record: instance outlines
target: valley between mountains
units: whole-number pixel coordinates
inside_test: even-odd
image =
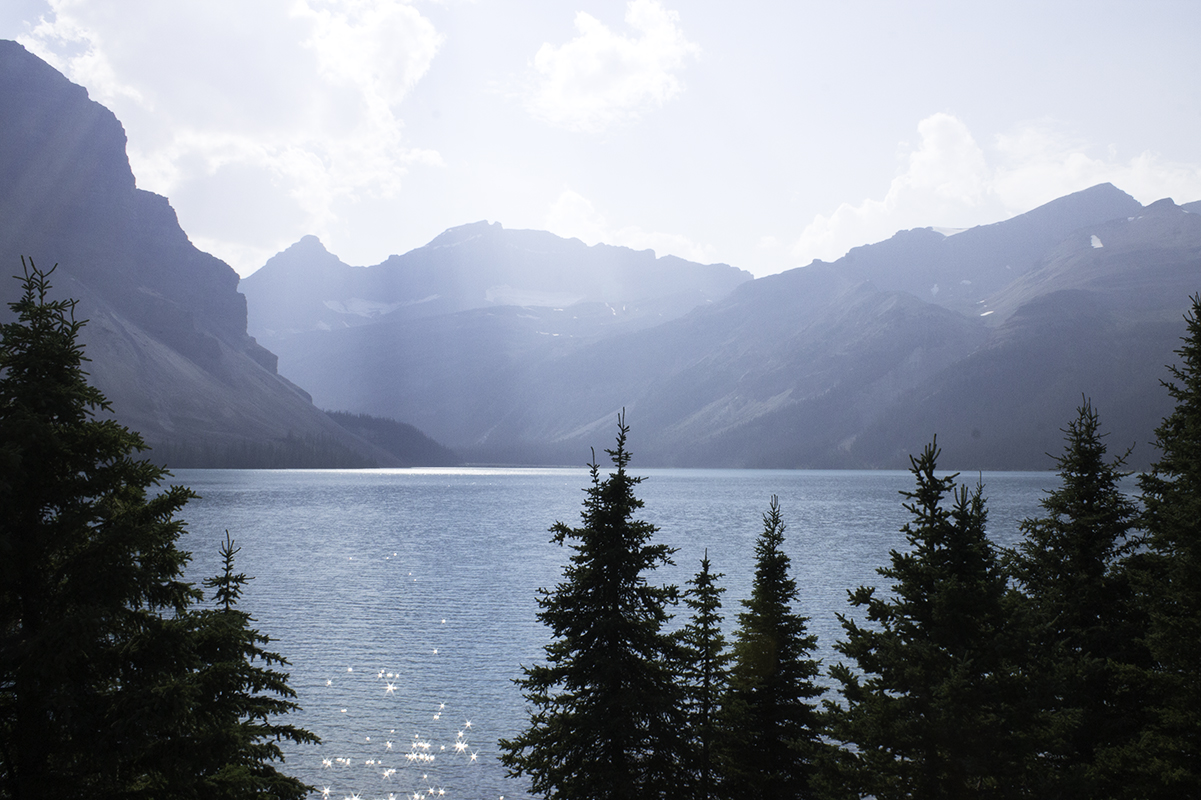
[[[366,267],[346,265],[313,236],[299,240],[242,281],[226,263],[193,247],[166,198],[136,188],[121,122],[83,90],[12,41],[0,46],[0,260],[16,275],[23,255],[54,272],[55,294],[77,298],[92,379],[112,401],[112,415],[142,434],[159,458],[174,466],[385,466],[452,463],[581,464],[607,442],[617,414],[626,408],[637,465],[648,466],[775,468],[901,468],[936,435],[950,469],[1046,469],[1082,396],[1092,399],[1116,452],[1131,447],[1131,468],[1151,463],[1153,429],[1172,407],[1162,381],[1179,345],[1190,295],[1201,289],[1201,206],[1166,199],[1144,206],[1116,186],[1101,184],[1000,222],[947,235],[932,228],[909,229],[840,257],[757,279],[735,265],[705,264],[477,221],[451,228],[423,247]],[[18,282],[0,282],[0,301],[14,300]]]

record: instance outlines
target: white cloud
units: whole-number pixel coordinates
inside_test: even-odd
[[[635,250],[651,249],[660,257],[668,254],[700,263],[711,263],[717,260],[716,248],[708,244],[699,244],[682,235],[660,232],[648,232],[637,226],[612,228],[603,214],[598,211],[589,200],[569,189],[565,189],[549,208],[543,223],[546,230],[566,238],[577,238],[589,245],[600,243],[628,247]]]
[[[883,200],[869,198],[856,205],[843,203],[829,216],[819,215],[803,230],[792,251],[804,264],[815,258],[832,260],[844,254],[850,247],[886,238],[899,229],[929,224],[952,225],[984,201],[988,169],[983,154],[965,125],[952,115],[940,113],[922,120],[918,127],[921,143],[907,158],[907,168],[892,181]]]
[[[1113,147],[1100,156],[1088,154],[1091,147],[1060,132],[1049,122],[1025,124],[1014,132],[995,137],[999,163],[993,174],[991,188],[1005,206],[1016,211],[1026,210],[1068,193],[1108,181],[1144,203],[1172,196],[1182,203],[1201,198],[1201,166],[1171,162],[1154,153],[1146,151],[1124,162],[1118,159]]]
[[[677,75],[689,58],[699,56],[700,46],[687,40],[678,26],[678,13],[664,9],[656,0],[629,0],[625,22],[639,35],[634,37],[614,32],[597,19],[582,11],[576,13],[575,26],[580,35],[559,47],[545,42],[535,56],[533,64],[539,75],[537,87],[527,99],[527,109],[538,119],[569,130],[597,133],[615,125],[631,122],[649,110],[659,107],[680,93],[683,87]]]
[[[54,13],[20,41],[117,113],[129,132],[129,157],[140,187],[171,196],[186,228],[244,273],[259,264],[239,263],[254,248],[239,230],[192,225],[187,199],[194,184],[225,173],[267,175],[281,203],[298,208],[296,215],[272,215],[281,229],[259,232],[256,243],[260,248],[264,233],[285,245],[307,231],[323,235],[337,220],[336,203],[361,196],[394,197],[411,164],[441,164],[438,153],[408,146],[398,106],[427,71],[443,40],[430,21],[402,0],[259,0],[248,4],[233,0],[125,0],[120,4],[78,0],[50,0]],[[239,203],[236,191],[226,202]]]
[[[978,144],[966,125],[950,113],[937,113],[919,122],[920,144],[905,157],[905,169],[893,179],[883,199],[867,198],[857,204],[844,203],[829,215],[818,215],[804,228],[791,251],[802,265],[816,258],[833,261],[853,247],[886,239],[899,230],[915,227],[963,228],[997,221],[1024,212],[1062,196],[1107,181],[1146,203],[1171,195],[1183,201],[1201,198],[1201,167],[1169,162],[1147,151],[1123,163],[1111,147],[1103,156],[1089,155],[1089,144],[1071,139],[1046,122],[1022,124],[1009,133],[996,136],[990,158]]]
[[[605,240],[608,235],[607,222],[588,199],[569,189],[565,189],[550,207],[544,221],[546,230],[566,238],[578,238],[588,244],[594,244]]]

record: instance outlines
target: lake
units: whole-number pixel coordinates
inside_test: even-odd
[[[551,543],[548,528],[557,520],[578,526],[588,470],[467,468],[342,471],[177,470],[173,479],[202,495],[185,508],[188,531],[181,544],[194,554],[188,577],[197,582],[218,570],[218,548],[227,528],[240,548],[236,568],[254,577],[241,603],[290,663],[291,683],[304,710],[286,719],[321,736],[323,745],[290,749],[285,769],[332,798],[446,797],[473,800],[527,797],[525,781],[508,779],[498,760],[497,740],[519,733],[527,721],[524,701],[512,680],[540,657],[548,636],[537,620],[537,589],[554,587],[571,550]],[[683,584],[694,575],[706,550],[723,587],[727,631],[750,590],[755,544],[771,494],[778,495],[787,526],[786,545],[800,593],[799,611],[809,616],[827,666],[840,631],[835,613],[848,613],[846,590],[862,584],[877,585],[876,568],[888,563],[888,551],[906,544],[898,529],[908,520],[899,492],[914,487],[909,472],[632,469],[646,478],[635,492],[645,503],[641,518],[660,527],[659,540],[676,548],[675,565],[648,576],[652,582]],[[1039,499],[1059,481],[1054,472],[970,474],[959,479],[973,484],[982,477],[988,499],[990,536],[1001,545],[1016,541],[1018,520],[1040,512]]]

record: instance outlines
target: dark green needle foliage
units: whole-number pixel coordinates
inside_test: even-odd
[[[722,634],[721,597],[725,590],[716,583],[724,575],[712,572],[706,550],[699,571],[689,583],[683,599],[692,612],[689,621],[680,632],[682,666],[680,676],[684,690],[684,707],[687,738],[685,755],[686,781],[683,785],[687,796],[699,800],[716,797],[719,775],[716,756],[719,711],[728,683],[728,668],[731,657]]]
[[[852,606],[862,609],[865,625],[840,615],[846,637],[834,647],[852,663],[835,665],[830,674],[841,683],[842,703],[829,705],[834,738],[847,744],[841,760],[842,781],[861,797],[939,799],[1013,797],[1015,778],[1010,712],[1007,707],[1004,609],[1006,582],[985,532],[986,511],[981,487],[970,493],[966,487],[955,488],[955,476],[940,478],[935,474],[937,451],[933,443],[918,457],[910,457],[917,489],[904,493],[912,520],[902,528],[909,548],[891,552],[891,565],[877,571],[892,584],[887,595],[865,586],[849,593]]]
[[[103,395],[87,382],[74,301],[49,299],[49,274],[27,265],[21,299],[11,305],[18,319],[0,327],[0,798],[81,797],[94,798],[299,797],[298,784],[275,774],[267,763],[278,753],[265,737],[310,741],[308,733],[266,723],[265,716],[292,709],[290,702],[256,696],[259,691],[291,697],[282,676],[251,662],[276,663],[277,657],[260,649],[266,638],[245,627],[249,619],[233,607],[245,578],[232,573],[232,545],[224,574],[213,582],[221,608],[208,613],[193,610],[202,593],[181,579],[189,556],[176,546],[184,524],[176,515],[194,494],[182,487],[161,485],[167,473],[137,455],[145,449],[140,437],[111,419],[96,419],[111,410]]]
[[[728,796],[735,795],[766,799],[814,797],[814,776],[824,748],[821,742],[821,720],[817,700],[824,690],[813,682],[820,672],[819,662],[811,657],[817,638],[807,632],[807,618],[794,611],[798,596],[796,584],[790,575],[790,560],[783,548],[785,527],[777,498],[773,496],[763,519],[764,528],[756,544],[756,568],[750,598],[742,601],[746,610],[739,614],[734,646],[729,688],[722,713],[722,769]]]
[[[551,529],[554,543],[567,544],[574,550],[555,590],[541,590],[539,619],[550,629],[553,639],[545,648],[546,663],[524,669],[525,676],[517,681],[532,709],[529,727],[515,738],[501,741],[502,761],[513,777],[529,777],[532,793],[549,798],[660,798],[677,796],[682,766],[682,694],[674,670],[681,661],[676,638],[664,632],[669,606],[677,601],[676,587],[648,585],[645,573],[671,562],[672,549],[652,541],[657,528],[633,517],[643,504],[632,492],[641,479],[626,472],[631,455],[626,449],[627,426],[620,416],[616,449],[607,451],[616,469],[603,479],[594,458],[579,528],[572,528],[558,521]]]
[[[312,788],[279,772],[273,763],[282,761],[281,739],[297,743],[318,743],[318,738],[306,730],[291,725],[275,723],[274,719],[297,709],[294,692],[287,683],[288,675],[275,668],[289,663],[281,656],[265,649],[271,638],[252,628],[252,616],[236,607],[248,577],[233,570],[237,549],[228,535],[221,547],[222,573],[203,582],[214,594],[215,608],[192,612],[189,622],[200,667],[191,676],[190,689],[195,701],[191,735],[182,737],[176,764],[188,764],[194,777],[193,797],[202,798],[304,798]]]
[[[1011,571],[1017,585],[1014,613],[1024,647],[1025,697],[1031,701],[1031,771],[1027,781],[1035,795],[1046,798],[1095,798],[1123,796],[1131,778],[1117,769],[1116,753],[1136,735],[1145,700],[1137,681],[1130,682],[1130,667],[1147,663],[1141,640],[1142,627],[1125,561],[1139,510],[1120,488],[1124,456],[1108,460],[1097,413],[1086,399],[1065,431],[1065,451],[1057,460],[1061,484],[1041,502],[1047,516],[1022,521],[1023,539],[1012,556]]]
[[[1156,431],[1159,458],[1139,480],[1145,511],[1144,522],[1149,552],[1140,560],[1142,596],[1151,616],[1148,644],[1157,668],[1147,675],[1156,694],[1153,704],[1155,719],[1137,750],[1136,760],[1144,766],[1147,781],[1143,789],[1146,797],[1201,797],[1201,546],[1201,296],[1193,296],[1182,347],[1176,352],[1181,361],[1170,369],[1172,380],[1164,384],[1177,405]]]
[[[96,419],[96,413],[110,410],[102,394],[87,383],[74,301],[49,301],[49,275],[30,264],[25,274],[22,299],[10,305],[19,318],[0,327],[0,762],[0,797],[60,796],[97,798],[138,796],[145,777],[164,766],[150,758],[154,744],[169,733],[181,699],[162,688],[178,678],[187,656],[187,639],[172,618],[183,613],[197,595],[181,578],[188,555],[175,546],[183,524],[174,516],[193,494],[181,487],[160,488],[165,472],[135,455],[145,448],[139,436],[111,420]]]

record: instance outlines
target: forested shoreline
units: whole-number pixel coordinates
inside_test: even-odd
[[[579,527],[556,522],[551,536],[570,553],[561,584],[541,591],[539,619],[552,633],[541,663],[525,667],[516,681],[530,708],[529,727],[501,743],[503,765],[537,795],[552,798],[1177,798],[1201,795],[1201,300],[1197,296],[1167,389],[1177,405],[1156,432],[1158,460],[1139,480],[1139,503],[1122,493],[1123,454],[1107,452],[1101,415],[1085,397],[1075,418],[1065,423],[1059,487],[1045,497],[1042,516],[1022,522],[1020,544],[1007,550],[989,541],[984,489],[937,474],[937,440],[911,459],[914,487],[904,493],[906,545],[879,568],[879,586],[848,587],[848,611],[829,671],[817,661],[804,599],[784,550],[787,512],[773,496],[764,511],[751,595],[740,603],[732,642],[723,637],[722,568],[705,557],[684,589],[651,581],[654,569],[672,562],[673,550],[655,541],[656,527],[641,520],[623,414],[607,475],[594,457]],[[108,403],[88,382],[72,301],[48,301],[49,275],[30,266],[15,321],[0,328],[0,797],[303,797],[312,790],[286,774],[279,742],[317,742],[314,734],[281,720],[297,706],[279,655],[238,604],[249,577],[236,571],[233,537],[221,549],[221,571],[198,587],[182,580],[188,555],[177,548],[189,489],[161,486],[169,474],[142,457],[141,437],[111,420],[94,419]]]

